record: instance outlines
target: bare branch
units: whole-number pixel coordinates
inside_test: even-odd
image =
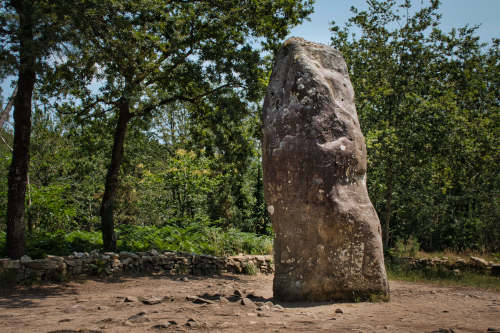
[[[7,142],[4,137],[0,134],[0,137],[5,144],[12,153],[13,149]]]
[[[0,130],[3,126],[4,122],[8,122],[9,116],[10,111],[13,105],[13,103],[14,99],[17,94],[18,88],[16,83],[16,86],[8,102],[8,103],[4,109],[0,114]]]

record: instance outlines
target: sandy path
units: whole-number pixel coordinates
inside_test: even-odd
[[[53,284],[30,288],[0,289],[0,332],[182,332],[187,331],[210,332],[432,332],[441,329],[451,329],[455,332],[487,332],[488,328],[500,329],[500,294],[469,288],[446,287],[391,281],[391,301],[387,303],[354,303],[288,304],[272,305],[272,276],[227,276],[208,278],[190,276],[186,280],[163,276],[125,277],[117,281],[106,281],[92,280],[62,284]],[[252,302],[242,305],[239,298],[231,296],[236,288],[244,294],[253,292]],[[197,304],[200,300],[185,297],[205,295],[214,296],[209,304]],[[151,305],[142,302],[156,303]]]

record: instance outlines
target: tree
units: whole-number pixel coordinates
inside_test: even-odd
[[[56,50],[71,33],[62,28],[68,21],[68,4],[64,1],[45,1],[11,0],[1,2],[0,13],[0,41],[3,47],[0,53],[0,79],[4,79],[8,75],[17,74],[17,92],[14,98],[14,134],[12,158],[8,179],[7,236],[7,255],[12,258],[19,258],[24,254],[25,238],[25,224],[24,220],[26,184],[28,173],[31,124],[32,97],[37,75],[47,64],[47,56]]]
[[[410,1],[382,1],[370,0],[365,12],[352,8],[353,16],[342,30],[333,24],[332,44],[342,51],[349,66],[356,94],[356,102],[362,127],[367,140],[369,163],[368,186],[377,210],[382,218],[384,246],[388,247],[393,233],[397,237],[417,236],[424,249],[432,249],[495,246],[481,236],[485,230],[482,224],[491,220],[490,211],[478,199],[487,196],[499,197],[494,188],[498,181],[493,163],[498,163],[498,140],[491,134],[497,131],[498,95],[494,93],[495,81],[490,75],[498,72],[498,54],[494,56],[497,45],[487,55],[475,34],[475,27],[465,27],[446,35],[439,30],[439,1],[433,0],[415,10]],[[358,36],[351,32],[356,25],[362,31]]]
[[[92,27],[92,32],[81,35],[81,41],[68,56],[68,60],[54,76],[53,80],[63,84],[60,88],[81,101],[81,113],[93,113],[96,105],[104,106],[105,111],[115,115],[115,126],[111,161],[107,172],[105,189],[100,209],[104,249],[113,251],[116,247],[113,216],[121,163],[123,159],[126,133],[131,120],[136,118],[149,119],[164,106],[179,102],[195,105],[211,95],[222,95],[234,90],[244,100],[257,102],[263,90],[259,78],[263,73],[261,53],[248,42],[250,38],[260,40],[264,48],[271,51],[276,49],[280,40],[285,37],[290,27],[301,22],[312,10],[312,1],[287,0],[278,2],[268,0],[188,1],[128,0],[119,2],[107,1],[95,2],[100,8],[85,13],[77,24]],[[93,77],[103,83],[98,92],[87,89]],[[81,70],[63,70],[77,67]]]

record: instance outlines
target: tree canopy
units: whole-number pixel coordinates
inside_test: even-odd
[[[500,152],[498,137],[492,134],[499,132],[498,73],[498,39],[488,45],[482,44],[475,34],[477,27],[466,26],[444,34],[439,28],[439,1],[429,1],[427,6],[415,9],[409,1],[369,1],[368,10],[362,11],[352,8],[353,15],[344,28],[332,25],[332,44],[342,51],[350,68],[361,125],[367,141],[369,164],[369,191],[382,218],[385,246],[393,239],[415,236],[426,249],[452,248],[456,249],[489,247],[498,250],[495,240],[499,235],[498,216],[499,176],[495,169],[499,162]],[[359,36],[352,32],[354,27],[361,29]]]

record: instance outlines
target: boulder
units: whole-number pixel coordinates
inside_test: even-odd
[[[285,42],[276,59],[264,103],[263,152],[264,185],[267,206],[275,232],[275,274],[273,288],[275,299],[287,301],[299,301],[356,300],[368,298],[373,294],[388,294],[389,289],[385,271],[379,219],[368,196],[366,185],[366,146],[360,127],[354,102],[354,91],[349,78],[346,64],[340,52],[328,46],[309,42],[298,38],[291,38]]]

